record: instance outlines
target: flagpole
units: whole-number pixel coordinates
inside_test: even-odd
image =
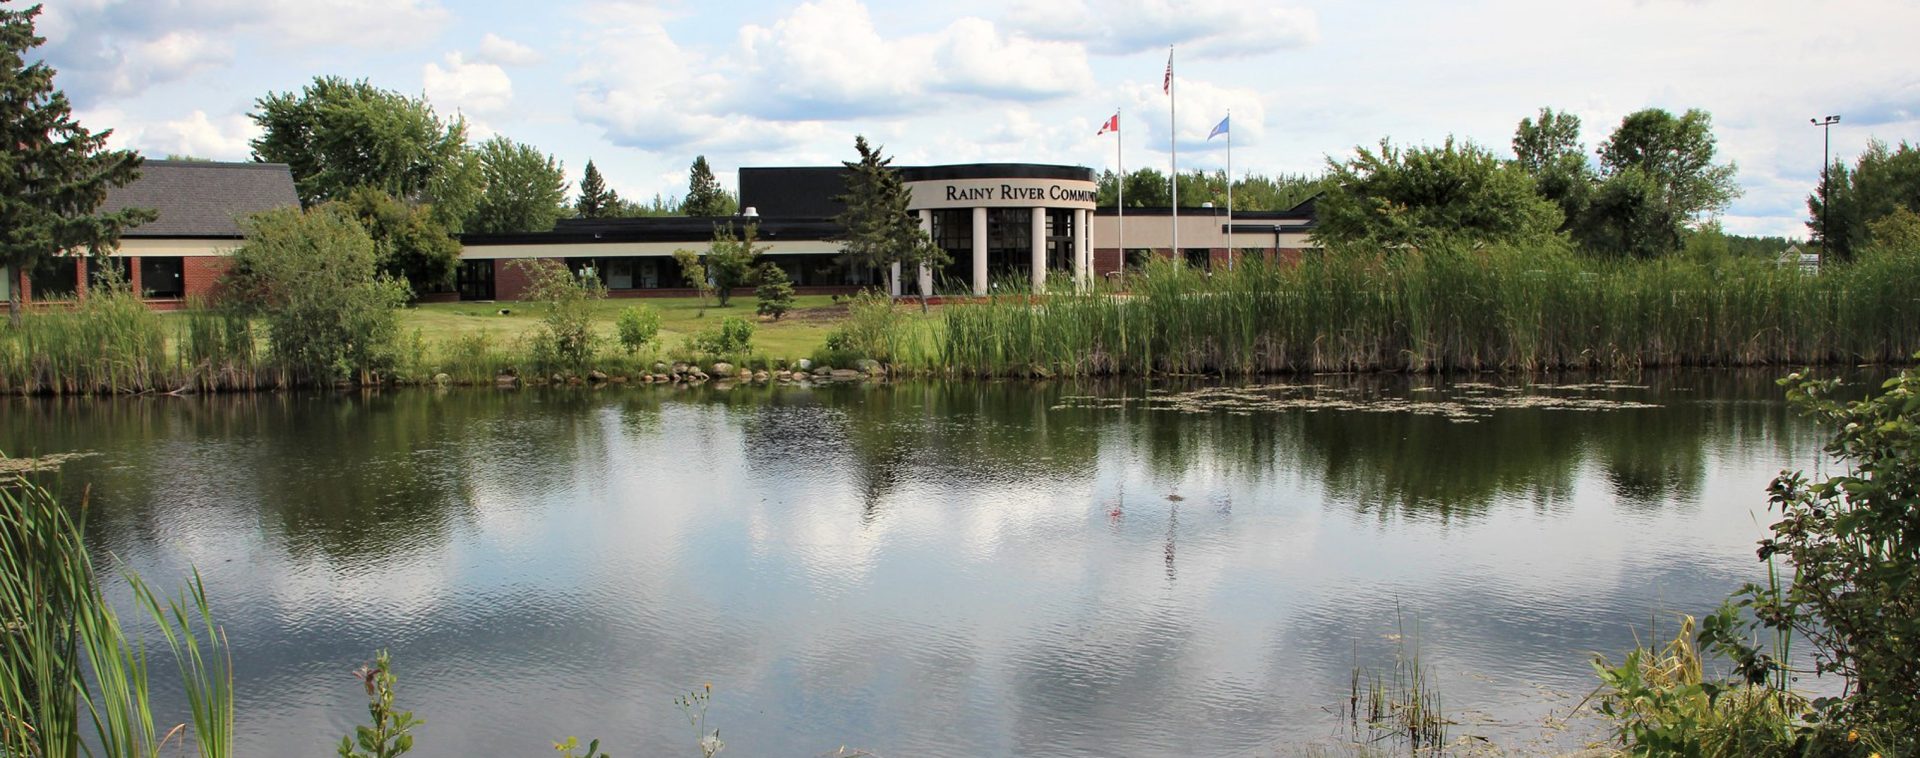
[[[1172,256],[1177,260],[1183,260],[1182,253],[1178,245],[1178,180],[1177,157],[1177,98],[1173,62],[1174,47],[1170,45],[1167,78],[1167,92],[1170,98],[1169,138],[1170,150],[1170,164],[1172,236]]]
[[[1126,174],[1124,170],[1123,152],[1124,138],[1122,131],[1116,127],[1116,167],[1118,176],[1117,211],[1117,228],[1116,241],[1119,251],[1120,266],[1124,268],[1126,264],[1126,250],[1124,244],[1124,187],[1126,180]],[[1118,128],[1123,108],[1116,108],[1115,123]]]
[[[1233,226],[1233,187],[1232,154],[1233,133],[1230,123],[1231,110],[1228,108],[1226,119],[1228,124],[1227,157],[1227,173],[1226,177],[1227,191],[1227,232],[1226,237],[1227,261],[1229,270],[1234,269]]]

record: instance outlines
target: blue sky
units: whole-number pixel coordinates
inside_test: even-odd
[[[1168,102],[1159,90],[1169,45],[1176,45],[1181,168],[1224,166],[1224,141],[1204,142],[1209,128],[1232,109],[1235,173],[1317,173],[1327,160],[1387,136],[1404,145],[1461,137],[1506,153],[1515,122],[1545,105],[1579,114],[1590,150],[1633,109],[1702,107],[1713,113],[1723,159],[1737,163],[1743,192],[1722,221],[1731,232],[1804,236],[1804,200],[1820,172],[1821,133],[1807,119],[1838,112],[1833,151],[1851,157],[1872,138],[1913,141],[1920,126],[1920,3],[1885,0],[1715,2],[1710,0],[1409,2],[1215,2],[1204,0],[996,0],[943,4],[875,0],[462,2],[458,0],[48,0],[40,24],[46,56],[88,127],[116,129],[116,145],[221,159],[247,159],[253,100],[330,73],[429,98],[443,114],[464,114],[478,138],[500,133],[556,154],[574,179],[590,157],[624,196],[678,195],[693,155],[705,154],[730,187],[741,165],[819,165],[849,158],[855,133],[883,144],[902,164],[1002,160],[1112,167],[1116,142],[1094,135],[1103,119],[1122,107],[1126,165],[1167,167]]]

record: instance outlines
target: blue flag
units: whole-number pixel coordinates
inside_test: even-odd
[[[1214,127],[1207,137],[1208,141],[1221,134],[1229,133],[1229,128],[1230,116],[1224,118]]]

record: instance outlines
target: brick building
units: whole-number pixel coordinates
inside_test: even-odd
[[[252,213],[299,204],[288,166],[284,164],[146,160],[137,181],[109,191],[102,210],[148,208],[157,211],[157,219],[127,231],[107,260],[151,306],[161,309],[179,308],[190,298],[208,295],[228,264],[228,253],[243,240],[240,222]],[[5,298],[7,287],[20,287],[24,302],[83,297],[90,282],[99,275],[84,250],[48,258],[32,270],[0,278],[0,300]]]
[[[518,258],[560,260],[576,271],[593,270],[614,297],[690,295],[671,256],[676,249],[704,251],[718,226],[756,225],[766,259],[784,268],[800,292],[847,292],[866,287],[890,286],[895,296],[914,291],[984,294],[994,287],[1038,287],[1051,275],[1080,281],[1112,275],[1151,256],[1179,256],[1196,266],[1226,266],[1237,255],[1296,257],[1307,246],[1313,220],[1312,202],[1281,212],[1238,212],[1230,220],[1224,208],[1182,208],[1178,216],[1180,249],[1173,249],[1174,214],[1168,208],[1096,208],[1097,179],[1091,169],[1075,166],[1001,163],[903,167],[897,169],[911,196],[908,208],[934,241],[948,252],[952,262],[942,269],[911,272],[848,269],[838,261],[840,227],[832,221],[844,208],[835,198],[845,191],[845,169],[838,167],[749,167],[738,170],[742,215],[726,218],[565,219],[549,232],[464,236],[457,296],[468,300],[517,299],[525,287],[524,278],[510,262]]]

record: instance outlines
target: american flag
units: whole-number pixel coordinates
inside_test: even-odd
[[[1172,51],[1170,48],[1169,57],[1163,83],[1163,92],[1170,95],[1173,78],[1173,58]]]

